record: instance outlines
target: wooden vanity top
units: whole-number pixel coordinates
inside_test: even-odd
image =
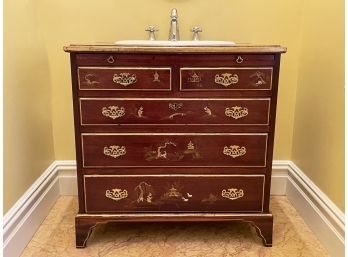
[[[111,44],[88,45],[76,44],[72,44],[63,48],[67,52],[115,52],[126,53],[130,52],[147,53],[220,53],[285,53],[287,49],[278,45],[263,45],[241,44],[237,44],[234,46],[219,47],[205,46],[126,46]]]

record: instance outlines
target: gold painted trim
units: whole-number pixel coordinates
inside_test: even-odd
[[[177,168],[188,167],[192,168],[199,167],[204,167],[229,168],[236,167],[234,168],[242,167],[246,167],[250,168],[257,167],[267,167],[267,161],[268,139],[268,133],[81,133],[81,137],[82,167],[85,168],[115,168],[119,167],[121,168],[140,167],[138,168],[145,167],[154,167],[167,168],[165,167],[172,168]],[[109,135],[114,136],[121,135],[129,135],[134,136],[138,135],[153,136],[159,135],[160,136],[171,135],[169,136],[175,135],[180,136],[201,135],[206,136],[204,135],[211,136],[209,135],[218,136],[224,136],[229,135],[236,136],[240,135],[255,136],[265,136],[265,144],[264,161],[264,165],[248,166],[243,165],[229,166],[209,166],[205,165],[199,166],[150,166],[152,165],[140,166],[135,165],[131,166],[124,166],[120,165],[114,166],[85,166],[84,142],[83,137],[86,136],[107,136]]]
[[[158,98],[152,97],[134,97],[136,98],[124,97],[120,98],[114,97],[82,97],[79,99],[86,100],[172,100],[176,101],[181,100],[191,100],[195,101],[208,100],[253,100],[260,101],[267,100],[271,100],[270,97],[252,98],[251,97],[245,98],[197,98],[183,97],[185,98],[171,97],[156,97]]]
[[[226,126],[239,126],[254,125],[259,126],[269,125],[270,117],[271,98],[87,98],[83,97],[79,99],[79,104],[80,126],[98,126],[102,125],[109,126],[120,126],[131,125],[138,126],[142,125],[165,126],[186,126],[187,124],[181,123],[183,124],[160,124],[152,123],[146,124],[148,123],[136,124],[124,123],[120,124],[108,123],[101,123],[95,124],[87,123],[83,123],[82,112],[82,101],[106,101],[110,100],[115,101],[134,101],[138,100],[143,101],[152,101],[150,100],[164,101],[168,100],[173,101],[203,101],[207,100],[212,101],[268,101],[267,123],[247,123],[235,124],[213,123],[215,124],[209,123],[190,123],[189,125],[195,125],[199,126],[206,125],[217,126],[221,125]]]
[[[273,67],[182,67],[179,72],[180,76],[179,91],[228,91],[233,90],[252,91],[259,90],[268,91],[272,90],[273,80]],[[242,88],[232,88],[212,89],[204,89],[200,88],[196,89],[183,89],[182,86],[182,71],[185,70],[232,70],[241,70],[245,69],[250,70],[271,70],[271,73],[270,84],[269,88],[264,89],[260,88],[259,89],[255,88],[254,89]]]
[[[172,68],[170,67],[132,67],[126,66],[114,67],[110,67],[104,66],[106,67],[99,67],[81,66],[77,68],[78,85],[78,89],[82,91],[95,91],[93,90],[102,91],[153,91],[172,91]],[[80,81],[80,70],[82,70],[83,69],[89,69],[94,70],[92,69],[119,70],[125,69],[132,70],[168,70],[169,72],[169,89],[166,88],[162,89],[157,89],[154,87],[153,89],[131,88],[123,88],[119,89],[115,88],[105,89],[99,88],[101,89],[95,88],[90,89],[86,88],[81,88]]]
[[[240,217],[246,216],[248,217],[253,216],[266,217],[270,217],[274,216],[270,213],[241,214],[237,213],[225,213],[227,212],[219,213],[214,213],[216,212],[211,213],[207,212],[207,213],[198,212],[192,213],[179,213],[175,214],[167,213],[157,213],[153,212],[155,213],[126,213],[104,214],[94,214],[80,213],[75,216],[78,217],[143,217],[141,216],[148,217],[160,217],[164,216],[173,217],[185,217],[185,216],[189,217],[204,216],[212,217],[216,216],[221,217],[231,216],[232,218],[233,216]]]
[[[253,177],[263,177],[266,175],[262,174],[139,174],[111,174],[87,174],[83,176],[86,177],[136,177],[134,178],[143,177],[190,177],[194,176],[195,177],[219,177],[234,176]]]
[[[135,178],[144,177],[261,177],[263,178],[262,189],[262,196],[261,211],[246,211],[238,210],[231,212],[233,211],[228,211],[228,212],[232,213],[236,212],[255,213],[255,212],[262,213],[264,209],[264,201],[265,179],[265,175],[257,174],[258,175],[246,174],[179,174],[181,175],[173,174],[164,174],[156,175],[152,174],[132,175],[100,175],[94,174],[96,175],[83,175],[84,191],[85,212],[88,212],[87,206],[86,195],[86,178],[101,177],[137,177]],[[140,211],[138,212],[147,213],[154,213],[154,211]],[[227,211],[217,211],[216,213],[227,213]],[[198,213],[195,211],[185,211],[188,213]],[[109,213],[112,211],[101,211],[101,213]],[[182,213],[182,211],[178,211],[178,213]],[[175,215],[173,216],[177,216],[179,215]],[[95,211],[92,212],[96,213]]]
[[[220,132],[212,133],[213,132],[201,133],[190,132],[188,133],[170,133],[162,132],[164,133],[156,132],[152,133],[140,132],[133,132],[135,133],[130,132],[126,132],[124,133],[81,133],[81,135],[150,135],[148,136],[157,135],[183,135],[181,136],[190,135],[220,135],[224,136],[225,135],[267,135],[268,133],[224,133],[218,133]]]

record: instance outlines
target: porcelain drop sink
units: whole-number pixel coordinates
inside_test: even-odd
[[[115,42],[116,45],[131,46],[137,46],[142,47],[147,46],[151,47],[152,46],[171,46],[175,47],[186,46],[233,46],[236,44],[234,42],[228,41],[203,41],[205,40],[199,41],[176,41],[156,40],[153,41],[149,40],[123,40]]]

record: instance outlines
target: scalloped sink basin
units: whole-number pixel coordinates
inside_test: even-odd
[[[149,46],[147,47],[158,46],[171,46],[175,47],[186,46],[222,46],[220,47],[227,46],[234,46],[235,44],[234,42],[228,41],[207,41],[201,40],[203,41],[176,41],[156,40],[152,41],[150,40],[123,40],[115,42],[116,45],[131,46],[137,46],[142,47]]]

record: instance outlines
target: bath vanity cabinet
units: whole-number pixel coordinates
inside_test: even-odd
[[[126,47],[111,45],[70,45],[63,49],[70,53],[73,97],[79,205],[79,212],[76,217],[76,247],[84,247],[92,229],[99,223],[117,222],[226,221],[246,221],[255,227],[265,246],[272,246],[273,217],[269,210],[270,189],[280,56],[286,49],[279,46],[263,46],[241,45],[230,47]]]

